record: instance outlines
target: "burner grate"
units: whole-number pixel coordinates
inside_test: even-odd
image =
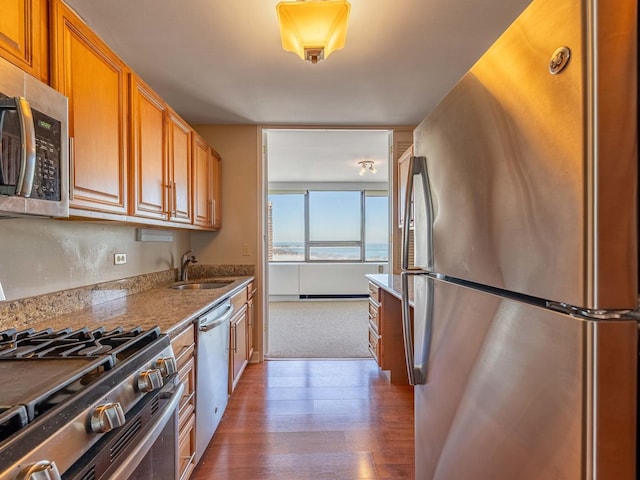
[[[47,358],[70,357],[95,357],[107,355],[121,356],[132,346],[132,342],[144,341],[144,337],[151,336],[150,341],[159,336],[159,331],[155,329],[144,332],[139,326],[125,332],[121,327],[107,332],[102,328],[91,330],[84,328],[77,330],[66,329],[58,331],[48,329],[37,332],[32,329],[17,331],[13,329],[0,332],[0,358]]]

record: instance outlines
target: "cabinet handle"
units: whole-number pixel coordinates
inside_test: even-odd
[[[208,203],[208,209],[209,207],[208,215],[208,219],[207,219],[210,225],[213,225],[214,223],[215,216],[214,209],[214,205],[213,200],[209,200]]]
[[[237,352],[237,325],[234,325],[232,326],[233,330],[233,351],[235,355]]]
[[[163,186],[165,193],[165,207],[163,211],[163,213],[168,214],[170,214],[171,210],[171,203],[170,184],[166,183],[168,184],[163,184]]]
[[[217,224],[216,211],[216,200],[214,199],[211,201],[212,205],[212,225],[216,225]]]
[[[177,217],[177,196],[176,183],[174,182],[172,182],[173,192],[173,216],[176,217]]]
[[[75,175],[75,156],[74,141],[74,137],[69,137],[69,188],[69,200],[74,200]]]

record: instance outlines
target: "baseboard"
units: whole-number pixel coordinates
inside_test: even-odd
[[[302,294],[298,296],[301,299],[350,299],[361,298],[363,299],[368,298],[369,294],[312,294],[302,295]]]

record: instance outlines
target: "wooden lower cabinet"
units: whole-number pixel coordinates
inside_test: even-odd
[[[174,337],[171,342],[177,364],[180,381],[184,383],[185,390],[179,405],[178,463],[180,467],[180,480],[187,480],[195,467],[195,460],[196,440],[195,433],[196,429],[195,400],[196,393],[195,360],[195,327],[190,325]]]
[[[229,393],[231,394],[235,388],[248,362],[246,337],[247,333],[247,308],[246,303],[241,307],[241,310],[236,313],[231,320],[230,329],[230,361],[229,384]]]
[[[408,384],[408,377],[405,359],[402,323],[401,300],[389,292],[370,282],[369,287],[369,351],[382,370],[389,372],[391,383],[403,385]]]
[[[234,312],[230,322],[230,343],[229,366],[229,395],[233,392],[249,360],[248,333],[249,329],[248,288],[244,288],[231,297],[231,302],[234,308]]]

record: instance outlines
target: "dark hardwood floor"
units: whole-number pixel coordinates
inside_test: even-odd
[[[368,479],[391,480],[414,479],[413,388],[391,385],[373,360],[281,360],[249,365],[229,401],[227,410],[213,439],[192,476],[191,480],[300,480],[353,480]]]

